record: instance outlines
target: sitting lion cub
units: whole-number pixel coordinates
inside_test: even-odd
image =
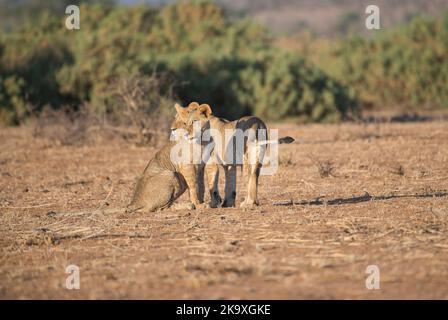
[[[137,211],[150,212],[170,207],[176,199],[177,199],[188,189],[191,202],[189,208],[206,207],[203,203],[203,188],[203,181],[198,180],[199,171],[203,170],[203,165],[193,163],[192,159],[187,159],[187,161],[173,161],[172,156],[172,151],[176,144],[182,143],[186,143],[188,148],[192,148],[195,143],[202,143],[199,141],[195,140],[192,131],[186,131],[186,135],[180,138],[185,141],[171,141],[160,150],[156,154],[153,159],[150,160],[138,182],[131,202],[128,206],[127,211]],[[187,109],[177,104],[175,105],[177,113],[174,121],[172,125],[172,133],[181,127],[185,127],[185,123],[191,122]],[[201,122],[201,131],[205,130],[208,121]]]

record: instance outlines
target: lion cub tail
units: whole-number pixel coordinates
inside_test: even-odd
[[[258,145],[278,144],[289,144],[295,141],[295,139],[289,136],[285,136],[287,137],[283,137],[277,140],[271,140],[257,141]]]
[[[289,136],[284,136],[286,137],[283,137],[279,139],[278,140],[278,144],[289,144],[295,141],[295,139]]]

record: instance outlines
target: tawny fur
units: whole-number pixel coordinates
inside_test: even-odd
[[[167,208],[173,205],[174,201],[180,197],[187,190],[189,189],[190,203],[187,207],[192,209],[205,206],[203,203],[203,164],[194,164],[190,158],[190,163],[177,163],[173,162],[170,155],[172,149],[179,141],[172,141],[159,150],[156,154],[153,159],[150,160],[138,182],[131,202],[128,206],[128,211],[135,211],[150,212]],[[185,108],[176,105],[177,112],[175,120],[172,125],[172,130],[186,127],[189,122],[188,115]],[[190,139],[192,131],[189,131]],[[203,125],[208,124],[204,121]],[[202,181],[198,177],[202,177]]]
[[[249,116],[233,121],[228,121],[224,119],[213,116],[210,106],[206,104],[191,103],[187,108],[190,121],[201,120],[202,122],[204,117],[208,120],[211,131],[211,139],[214,144],[221,143],[221,148],[214,148],[212,153],[210,159],[214,158],[219,165],[215,164],[206,164],[205,171],[211,200],[210,207],[216,207],[220,205],[223,207],[235,207],[236,189],[236,167],[241,164],[235,163],[237,156],[235,153],[238,148],[231,145],[235,143],[234,139],[226,139],[225,130],[229,129],[233,131],[240,130],[246,134],[250,128],[256,133],[260,130],[268,130],[266,125],[260,118],[253,116]],[[268,140],[267,136],[262,140],[256,135],[245,135],[243,149],[243,170],[245,173],[247,181],[247,195],[241,206],[248,206],[249,207],[259,205],[258,194],[258,182],[261,169],[267,144],[278,143],[291,143],[295,140],[290,137],[284,137],[274,141]],[[225,182],[224,199],[222,202],[219,193],[218,185],[219,166],[223,167],[225,175]],[[250,155],[250,151],[254,152],[255,158],[249,161]],[[230,158],[225,157],[230,152]],[[218,132],[218,134],[214,136],[213,132]],[[227,159],[233,159],[228,162]],[[221,150],[219,153],[217,149]]]

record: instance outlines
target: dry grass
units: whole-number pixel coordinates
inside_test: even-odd
[[[296,164],[294,161],[294,155],[290,152],[285,152],[281,154],[280,153],[278,162],[279,166],[286,167],[292,167],[296,165]]]
[[[57,109],[53,109],[47,106],[33,116],[31,123],[33,137],[45,139],[51,146],[73,146],[94,145],[109,143],[113,140],[123,140],[130,144],[138,146],[159,146],[168,140],[168,132],[173,118],[169,111],[174,103],[171,87],[172,80],[166,74],[158,74],[154,72],[151,76],[144,76],[128,74],[110,80],[105,90],[110,98],[115,103],[108,103],[105,110],[96,110],[93,105],[85,104],[81,105],[78,110],[68,107]]]
[[[334,175],[334,171],[335,169],[333,163],[330,161],[321,161],[323,162],[318,162],[317,165],[318,171],[320,176],[323,178],[329,177]]]
[[[31,121],[32,134],[33,138],[42,139],[46,141],[49,146],[77,146],[75,147],[100,145],[106,143],[120,143],[125,142],[130,145],[141,146],[160,146],[168,140],[168,131],[172,120],[167,116],[153,114],[153,116],[144,115],[140,112],[128,112],[133,115],[131,120],[115,120],[110,117],[100,116],[88,111],[88,106],[84,106],[80,111],[71,111],[67,109],[55,110],[48,108],[44,109],[38,116],[34,117]],[[138,124],[134,118],[140,117],[145,120]]]
[[[125,144],[121,139],[92,145],[55,145],[47,139],[33,137],[29,130],[21,128],[1,129],[0,134],[0,298],[9,298],[315,298],[448,298],[448,144],[448,122],[359,125],[352,124],[334,125],[279,126],[281,134],[300,138],[298,143],[280,146],[281,159],[278,174],[260,178],[260,207],[252,210],[229,209],[183,210],[168,210],[151,214],[129,214],[120,209],[129,201],[136,177],[157,149]],[[65,268],[70,264],[79,265],[81,274],[81,290],[65,290]],[[377,264],[381,271],[381,290],[370,291],[365,288],[366,266]],[[246,194],[239,174],[237,205]],[[319,168],[327,160],[331,165],[323,165],[324,179]]]

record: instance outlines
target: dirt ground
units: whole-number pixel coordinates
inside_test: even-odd
[[[448,121],[431,122],[323,125],[279,125],[280,135],[290,135],[298,139],[293,145],[280,145],[280,165],[276,175],[260,177],[260,207],[250,210],[231,208],[175,211],[171,209],[151,214],[110,213],[108,208],[120,208],[128,203],[137,177],[157,149],[133,146],[113,140],[86,146],[58,146],[42,138],[33,138],[29,130],[21,128],[0,129],[0,299],[106,299],[241,299],[427,299],[448,299]],[[66,266],[74,264],[80,269],[80,290],[66,289]],[[377,265],[380,272],[380,290],[366,289],[368,265]],[[245,196],[244,183],[238,171],[237,206]]]

